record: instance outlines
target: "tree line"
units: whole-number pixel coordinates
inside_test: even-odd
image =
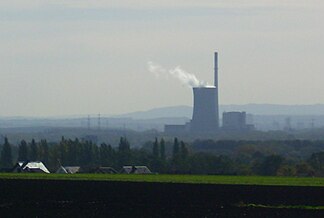
[[[2,169],[11,169],[16,161],[42,161],[53,173],[61,166],[81,166],[85,171],[98,166],[107,166],[112,167],[118,170],[123,166],[128,165],[144,165],[149,167],[153,172],[175,174],[205,174],[228,175],[268,175],[291,176],[324,176],[324,152],[322,151],[312,153],[307,159],[293,159],[283,155],[269,152],[269,146],[263,145],[262,149],[256,149],[251,145],[247,146],[250,142],[241,141],[242,146],[235,153],[230,155],[218,154],[211,151],[214,149],[221,149],[238,146],[238,142],[224,141],[220,142],[202,141],[200,145],[197,141],[192,144],[189,144],[175,138],[171,141],[166,142],[163,138],[154,140],[139,148],[132,148],[127,138],[121,136],[118,146],[114,147],[109,144],[103,143],[99,145],[86,140],[73,139],[65,139],[63,136],[59,143],[49,143],[45,140],[27,142],[23,140],[17,145],[11,145],[6,137],[1,148],[0,165]],[[206,146],[203,144],[207,144],[208,151],[200,148]],[[220,143],[221,146],[210,146],[214,143]],[[299,148],[299,144],[295,144]]]

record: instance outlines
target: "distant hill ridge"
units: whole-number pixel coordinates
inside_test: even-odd
[[[257,115],[289,115],[294,116],[317,115],[324,115],[324,104],[302,105],[290,105],[268,104],[246,104],[242,105],[232,104],[230,105],[220,105],[220,113],[231,111],[245,111],[252,114]],[[113,116],[119,118],[126,117],[136,119],[153,119],[165,117],[171,118],[172,117],[184,117],[191,118],[193,108],[190,106],[185,106],[177,106],[156,108],[149,110],[145,111],[141,111],[124,114]]]

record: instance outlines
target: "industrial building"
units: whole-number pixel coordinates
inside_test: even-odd
[[[253,125],[249,124],[247,124],[247,116],[246,112],[224,112],[223,115],[223,119],[222,117],[223,124],[222,126],[223,130],[228,131],[242,131],[251,130],[255,127]]]
[[[219,115],[218,92],[218,54],[216,51],[214,54],[214,86],[193,87],[194,105],[192,118],[191,122],[184,125],[165,125],[165,132],[170,133],[179,133],[183,132],[200,133],[216,133],[219,129]]]
[[[184,125],[165,125],[165,132],[173,134],[190,133],[194,134],[196,133],[200,134],[207,133],[216,133],[220,131],[244,131],[253,130],[254,126],[252,123],[252,115],[245,112],[223,112],[222,124],[223,122],[222,128],[219,127],[219,107],[218,96],[219,92],[218,83],[218,54],[216,51],[214,54],[214,86],[193,87],[193,101],[194,103],[192,120]]]
[[[193,89],[194,99],[194,103],[193,116],[190,124],[190,128],[191,132],[215,132],[218,130],[219,126],[218,104],[217,99],[218,92],[216,87],[194,87]]]

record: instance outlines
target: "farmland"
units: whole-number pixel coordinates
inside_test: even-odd
[[[122,217],[126,216],[137,217],[210,217],[219,216],[223,217],[244,215],[255,216],[280,217],[284,216],[307,217],[323,217],[324,193],[323,179],[314,178],[264,177],[207,176],[165,175],[108,175],[80,174],[76,175],[34,174],[0,174],[0,213],[15,216],[27,215],[32,217],[39,216],[99,216]]]

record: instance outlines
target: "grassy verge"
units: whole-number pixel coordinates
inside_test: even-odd
[[[324,178],[315,178],[305,177],[301,178],[291,177],[273,177],[251,176],[225,176],[203,175],[144,175],[108,174],[27,174],[21,173],[17,174],[11,173],[0,173],[0,179],[38,179],[61,180],[82,180],[105,181],[119,181],[142,182],[154,182],[177,183],[209,184],[225,184],[248,185],[269,185],[292,186],[319,186],[324,187]]]

